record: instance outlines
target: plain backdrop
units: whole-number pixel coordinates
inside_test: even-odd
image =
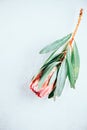
[[[87,7],[87,0],[27,0],[0,0],[0,130],[87,130]],[[81,7],[84,8],[84,14],[77,34],[75,38],[77,43],[80,55],[80,72],[79,77],[77,81],[75,90],[71,89],[67,80],[63,93],[62,93],[61,97],[57,98],[55,102],[51,99],[49,100],[46,98],[41,99],[37,97],[30,91],[29,86],[30,81],[32,77],[37,71],[49,54],[45,55],[41,55],[38,53],[42,47],[55,40],[61,38],[67,34],[72,32],[78,19],[79,11]]]

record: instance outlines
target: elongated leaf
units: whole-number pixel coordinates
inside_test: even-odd
[[[74,76],[74,80],[76,83],[76,81],[78,77],[80,64],[80,59],[78,50],[75,40],[74,42],[72,51],[72,55],[71,59],[72,57],[71,61],[73,66]]]
[[[51,60],[55,55],[55,52],[57,51],[53,51],[52,53],[45,62],[44,64],[45,64]]]
[[[56,88],[54,88],[52,92],[48,95],[48,98],[50,98],[54,97],[54,93]]]
[[[61,61],[61,60],[64,56],[64,53],[59,53],[61,54],[56,54],[51,60],[44,64],[41,68],[45,68],[46,67],[52,63],[54,62]]]
[[[51,78],[50,83],[49,81],[49,85],[50,85],[54,84],[54,88],[52,92],[48,95],[48,98],[52,98],[54,96],[54,92],[57,80],[58,73],[58,69],[53,75]]]
[[[44,82],[54,67],[59,64],[59,62],[55,62],[53,63],[46,68],[40,80],[38,85],[38,89],[40,89],[42,86]]]
[[[66,60],[65,58],[61,64],[61,66],[59,70],[57,81],[57,86],[54,93],[54,96],[60,96],[63,90],[67,76],[67,65]]]
[[[49,82],[49,85],[52,85],[57,77],[57,69],[52,76]]]
[[[63,54],[64,54],[64,53],[66,50],[68,43],[67,43],[63,49],[61,53],[59,54],[58,55],[57,50],[53,51],[46,61],[45,62],[44,64],[48,63],[50,61],[57,56],[60,57],[60,54]]]
[[[57,83],[57,79],[60,66],[57,68],[57,71],[55,81],[55,85],[53,90],[48,96],[48,98],[50,98],[54,97],[54,93],[56,88]]]
[[[43,48],[40,52],[40,54],[47,53],[52,51],[57,50],[69,40],[72,34],[68,34],[68,35],[58,40],[57,40],[54,42],[50,44]]]
[[[74,74],[73,67],[71,61],[71,48],[69,46],[67,50],[67,56],[66,54],[67,59],[67,63],[68,71],[68,76],[70,83],[70,85],[73,89],[75,86],[74,78]]]

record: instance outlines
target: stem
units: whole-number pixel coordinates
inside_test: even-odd
[[[69,43],[70,45],[71,46],[73,42],[74,38],[76,34],[81,21],[83,13],[83,9],[81,7],[80,11],[78,21],[74,31],[72,34],[72,37]]]

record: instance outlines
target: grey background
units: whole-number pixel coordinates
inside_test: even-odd
[[[0,130],[59,130],[87,130],[87,57],[87,7],[87,0],[41,0],[31,0],[33,1],[27,0],[14,0],[16,1],[8,0],[0,0]],[[38,53],[40,49],[49,43],[64,36],[73,31],[78,18],[79,10],[82,6],[85,9],[83,18],[77,34],[75,39],[76,39],[78,47],[80,54],[81,64],[79,77],[76,84],[76,89],[74,90],[69,87],[69,83],[67,80],[63,93],[60,98],[57,98],[56,102],[49,100],[45,98],[41,99],[35,96],[28,88],[31,78],[37,71],[48,55],[39,55]]]

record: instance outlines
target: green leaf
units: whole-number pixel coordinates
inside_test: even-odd
[[[67,68],[66,57],[61,64],[58,74],[57,82],[57,86],[54,93],[54,96],[60,96],[63,90],[67,76]]]
[[[50,80],[49,85],[53,84],[56,79],[57,81],[58,72],[61,65],[60,62],[57,66],[57,69],[54,73]]]
[[[55,52],[57,51],[53,51],[52,53],[45,62],[44,64],[51,60],[55,55]]]
[[[52,59],[44,64],[41,68],[41,69],[46,67],[52,63],[54,62],[61,61],[61,60],[64,56],[64,53],[59,53],[61,54],[56,54]]]
[[[58,73],[60,66],[58,66],[56,76],[54,83],[55,85],[53,90],[48,96],[48,98],[50,98],[54,97],[54,93],[56,88],[57,79]]]
[[[70,45],[67,49],[67,56],[66,54],[67,61],[68,73],[68,77],[70,82],[70,86],[73,88],[75,88],[74,75],[73,67],[71,61],[71,55],[72,51],[71,53],[71,49]]]
[[[54,67],[58,65],[60,63],[58,62],[54,62],[46,68],[43,73],[40,80],[38,86],[38,88],[39,90],[42,86],[44,82]]]
[[[54,58],[55,58],[55,56],[61,57],[60,56],[60,54],[63,54],[64,54],[64,53],[66,50],[68,44],[66,44],[61,53],[59,54],[55,52],[57,52],[57,50],[53,51],[52,53],[45,62],[44,64],[48,63],[50,61]]]
[[[58,40],[57,40],[54,42],[50,44],[45,47],[39,52],[40,54],[47,53],[52,51],[57,50],[69,40],[72,34],[68,34],[68,35]]]
[[[48,98],[50,98],[54,97],[55,87],[52,92],[48,95]]]
[[[54,88],[52,92],[49,94],[48,98],[50,98],[54,96],[54,92],[56,84],[58,72],[58,70],[55,72],[54,73],[50,80],[49,85],[50,85],[54,84]]]
[[[75,40],[74,42],[72,51],[72,55],[71,60],[73,68],[74,74],[74,81],[75,83],[78,77],[80,65],[80,59],[78,50]]]

